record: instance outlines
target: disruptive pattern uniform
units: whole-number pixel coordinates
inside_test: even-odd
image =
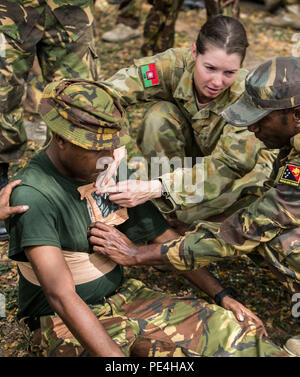
[[[170,174],[166,173],[160,177],[167,193],[167,199],[154,201],[162,213],[170,214],[176,211],[177,219],[190,224],[194,221],[223,213],[231,208],[238,200],[247,198],[248,194],[258,195],[263,183],[270,175],[276,155],[275,151],[267,151],[263,143],[257,140],[254,135],[247,130],[231,126],[221,117],[221,112],[240,97],[244,89],[245,70],[240,70],[234,84],[205,106],[198,106],[193,81],[193,75],[195,64],[189,48],[175,48],[151,57],[135,60],[131,67],[122,69],[103,83],[112,95],[118,98],[124,107],[144,101],[153,103],[146,113],[142,123],[138,128],[137,143],[150,164],[151,157],[178,157],[182,161],[187,157],[193,157],[193,168],[179,169]],[[184,184],[179,191],[174,182],[183,182],[183,173],[185,182],[194,182],[192,189]]]
[[[47,82],[65,77],[79,77],[87,79],[98,79],[99,71],[98,61],[93,39],[93,0],[55,0],[51,1],[45,0],[2,0],[0,7],[0,84],[1,88],[0,95],[0,162],[8,162],[18,159],[24,151],[26,146],[26,135],[23,123],[22,103],[26,95],[25,84],[36,54],[38,55],[44,79]]]

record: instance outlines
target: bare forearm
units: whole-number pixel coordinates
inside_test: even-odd
[[[207,294],[211,297],[214,298],[216,294],[218,294],[223,288],[217,279],[205,268],[200,268],[197,270],[185,272],[181,274],[187,279],[194,285],[199,289]]]
[[[85,303],[77,294],[71,272],[67,265],[60,248],[52,246],[38,246],[25,249],[25,253],[32,266],[35,273],[42,287],[48,301],[53,310],[59,315],[73,335],[88,352],[93,356],[124,356],[118,347],[109,336],[102,325],[90,309]]]
[[[161,254],[161,244],[149,244],[151,245],[139,246],[137,247],[137,251],[135,255],[136,261],[136,263],[132,263],[132,264],[141,265],[160,265],[164,263]]]

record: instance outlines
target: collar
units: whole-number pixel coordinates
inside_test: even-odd
[[[298,152],[300,152],[300,133],[297,134],[290,139],[290,143],[294,149]]]

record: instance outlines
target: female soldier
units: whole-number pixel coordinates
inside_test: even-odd
[[[221,114],[224,109],[236,101],[244,91],[244,80],[247,70],[240,69],[244,59],[248,43],[245,29],[239,21],[230,17],[218,16],[209,20],[202,26],[196,41],[191,48],[180,48],[170,49],[157,55],[136,60],[131,67],[122,69],[104,83],[112,95],[117,96],[125,107],[141,101],[151,101],[152,105],[145,114],[137,134],[137,144],[151,167],[151,179],[156,179],[160,174],[159,180],[148,182],[125,181],[105,192],[111,193],[110,200],[124,207],[131,207],[150,199],[164,197],[155,201],[162,212],[169,213],[175,211],[178,219],[188,224],[195,220],[204,219],[223,213],[228,214],[239,206],[244,206],[247,200],[251,200],[270,174],[275,153],[265,150],[265,146],[248,131],[236,128],[226,123]],[[162,174],[158,172],[154,157],[159,157],[162,169]],[[169,175],[171,164],[174,171]],[[193,184],[180,184],[183,182],[190,182]]]

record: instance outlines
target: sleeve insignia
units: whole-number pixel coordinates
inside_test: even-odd
[[[294,186],[299,186],[300,180],[300,167],[295,165],[287,164],[286,164],[281,175],[280,180],[279,178],[279,183],[283,183],[288,184]]]
[[[144,65],[140,67],[141,69],[142,76],[143,80],[143,83],[145,88],[150,87],[157,85],[159,85],[159,80],[155,62],[150,64]]]

